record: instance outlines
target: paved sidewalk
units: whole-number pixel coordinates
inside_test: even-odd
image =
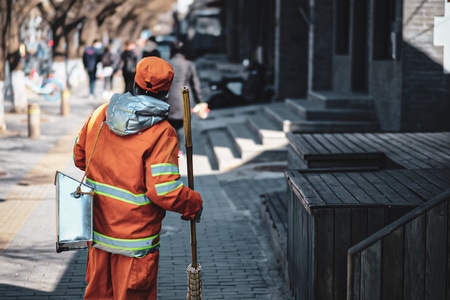
[[[0,261],[0,299],[82,299],[85,286],[84,278],[86,251],[55,252],[55,193],[53,178],[56,169],[80,179],[83,174],[73,166],[71,159],[71,147],[76,134],[87,117],[103,100],[88,101],[82,92],[72,95],[71,116],[64,117],[59,115],[59,104],[40,100],[42,125],[40,139],[32,140],[27,137],[26,115],[6,114],[8,134],[0,136]],[[195,131],[195,124],[202,121],[193,117],[194,141],[195,189],[201,193],[205,202],[202,222],[197,225],[198,260],[203,270],[203,299],[291,299],[280,269],[259,216],[260,193],[285,189],[285,181],[282,173],[256,171],[251,165],[223,174],[210,170],[203,148],[204,138]],[[181,220],[178,214],[168,213],[163,225],[159,276],[158,280],[159,300],[185,299],[187,286],[186,266],[190,263],[189,223]],[[185,158],[180,158],[181,172],[186,173]]]

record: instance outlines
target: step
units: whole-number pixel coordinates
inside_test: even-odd
[[[249,128],[249,126],[244,123],[235,123],[230,125],[226,127],[228,132],[235,144],[235,147],[239,153],[239,157],[244,160],[248,160],[252,158],[262,152],[265,148],[260,144],[258,144],[258,139]]]
[[[220,119],[232,117],[230,118],[241,118],[250,115],[256,114],[262,110],[263,106],[264,105],[248,105],[244,106],[234,107],[224,108],[212,109],[209,114],[207,120]]]
[[[255,135],[250,129],[247,123],[240,124],[232,124],[226,127],[231,137],[235,142],[235,146],[238,150],[240,154],[240,158],[243,160],[242,163],[246,163],[252,161],[261,160],[265,156],[269,155],[269,152],[273,154],[274,156],[279,157],[284,154],[287,159],[287,139],[283,136],[283,142],[279,142],[272,141],[271,143],[267,142],[264,144],[259,143],[258,140],[259,140]]]
[[[308,94],[308,100],[318,102],[326,108],[373,108],[373,101],[372,97],[366,94],[360,93],[341,92],[329,91],[310,91]]]
[[[285,134],[281,125],[277,125],[273,120],[269,118],[265,112],[261,111],[261,113],[247,117],[246,123],[249,128],[257,138],[259,143],[266,146],[273,147],[282,147],[283,145],[287,145],[287,140]],[[281,102],[280,105],[284,105]]]
[[[214,151],[212,142],[208,136],[208,134],[205,135],[207,136],[206,141],[203,146],[203,150],[208,160],[211,170],[219,170],[219,162]]]
[[[285,123],[297,120],[301,117],[293,111],[289,110],[284,103],[275,103],[269,104],[264,107],[264,112],[267,117],[284,133],[289,132],[289,128],[285,128]]]
[[[298,114],[289,109],[285,106],[280,106],[268,105],[265,109],[266,114],[269,115],[272,120],[274,120],[283,126],[283,132],[287,133],[288,132],[371,132],[380,130],[376,122],[366,121],[309,121],[305,120]]]
[[[304,99],[286,99],[285,104],[288,109],[299,114],[304,120],[311,121],[315,121],[319,120],[326,121],[375,121],[376,119],[375,112],[373,108],[325,108],[323,104],[317,101],[312,101]]]
[[[285,278],[288,278],[287,242],[288,236],[287,227],[288,220],[287,195],[286,191],[274,191],[260,195],[261,202],[260,209],[260,217],[268,232],[270,237],[274,252],[281,265]]]
[[[207,146],[211,147],[212,151],[207,151],[212,169],[216,170],[225,171],[229,170],[238,166],[242,164],[242,161],[239,157],[239,153],[238,149],[236,149],[234,140],[230,136],[228,132],[225,127],[220,129],[214,129],[205,131],[208,138],[208,142]]]
[[[205,119],[201,119],[193,114],[192,119],[192,127],[201,131],[213,129],[220,129],[225,127],[229,124],[236,123],[244,123],[249,116],[257,115],[261,113],[262,106],[248,106],[236,108],[229,108],[215,109],[211,110],[207,118]]]
[[[379,127],[376,122],[352,121],[353,122],[337,121],[300,121],[294,122],[286,121],[285,126],[286,130],[296,133],[311,133],[315,132],[326,133],[368,132],[374,132],[379,131]]]
[[[222,117],[218,117],[210,118],[209,115],[207,119],[201,119],[196,116],[193,115],[191,121],[192,119],[192,128],[197,130],[201,132],[204,131],[216,129],[221,129],[225,127],[229,124],[236,123],[240,123],[245,122],[245,121],[247,117],[246,115],[239,115],[237,116],[233,114],[232,114]]]

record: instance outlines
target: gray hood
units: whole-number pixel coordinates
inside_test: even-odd
[[[112,132],[120,136],[131,135],[138,133],[162,121],[168,117],[170,106],[169,104],[161,100],[149,96],[143,95],[134,96],[128,92],[123,94],[114,94],[111,99],[106,112],[106,123]]]

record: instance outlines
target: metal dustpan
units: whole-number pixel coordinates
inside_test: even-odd
[[[56,211],[57,233],[56,252],[86,249],[93,238],[93,220],[92,216],[93,202],[93,188],[69,176],[57,171],[55,176],[56,196]]]

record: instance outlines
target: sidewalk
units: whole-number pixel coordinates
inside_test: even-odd
[[[39,100],[41,107],[41,138],[33,141],[27,137],[27,115],[6,114],[8,134],[0,136],[0,232],[0,299],[82,299],[85,286],[84,278],[86,251],[55,253],[55,195],[53,177],[56,170],[60,170],[76,178],[81,178],[83,174],[72,165],[71,147],[76,134],[92,110],[104,101],[100,100],[88,101],[82,91],[74,91],[71,100],[71,116],[63,117],[59,115],[59,103],[52,103]],[[292,299],[278,263],[275,259],[268,235],[265,231],[259,216],[260,194],[269,191],[286,189],[283,173],[257,171],[250,166],[243,167],[227,173],[220,173],[211,170],[203,148],[203,137],[195,131],[196,124],[202,120],[192,117],[195,189],[201,193],[205,202],[202,222],[197,225],[198,260],[203,270],[203,299]],[[186,268],[191,258],[189,239],[189,223],[181,220],[178,214],[168,213],[163,225],[158,286],[158,299],[167,300],[185,299],[187,286]],[[185,157],[180,159],[181,174],[186,175]]]

